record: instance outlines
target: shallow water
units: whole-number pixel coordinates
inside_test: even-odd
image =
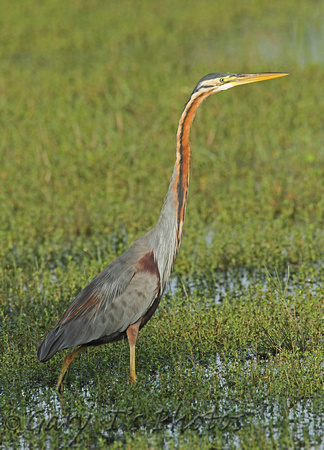
[[[229,271],[218,271],[214,276],[214,281],[199,278],[186,280],[178,279],[175,275],[170,279],[167,292],[174,296],[183,291],[189,295],[193,293],[198,294],[210,303],[220,305],[226,297],[238,298],[246,294],[248,290],[256,286],[264,292],[273,289],[278,291],[278,297],[281,293],[292,295],[301,289],[305,289],[306,285],[308,293],[315,294],[317,289],[323,287],[322,278],[320,274],[314,277],[301,280],[296,280],[291,277],[289,266],[285,274],[280,276],[275,273],[270,274],[265,268],[263,271],[253,271],[242,268]],[[315,267],[319,270],[323,270],[323,265],[318,263]]]
[[[116,407],[108,408],[107,414],[102,424],[101,435],[113,442],[118,439],[124,439],[129,430],[124,417],[133,415],[134,420],[132,430],[141,430],[153,444],[155,440],[155,432],[163,432],[167,438],[171,438],[177,441],[182,433],[187,430],[195,430],[201,434],[222,431],[223,439],[236,448],[240,448],[240,439],[236,433],[241,429],[247,427],[261,427],[266,430],[269,439],[279,439],[283,425],[288,426],[295,442],[302,441],[307,434],[309,442],[320,442],[324,437],[324,412],[313,399],[298,400],[294,404],[288,399],[270,401],[264,400],[257,406],[248,402],[243,403],[235,401],[221,374],[222,361],[218,356],[217,362],[220,378],[226,395],[215,404],[211,401],[208,407],[200,405],[198,400],[191,404],[193,408],[189,414],[180,402],[177,408],[160,410],[158,406],[150,418],[141,416],[141,412],[136,410],[120,410]],[[29,419],[25,425],[25,431],[21,432],[20,441],[21,448],[27,447],[28,441],[26,434],[30,433],[35,434],[48,431],[54,428],[56,432],[69,438],[71,442],[75,442],[75,436],[82,435],[82,430],[85,425],[90,426],[96,419],[95,411],[99,407],[92,401],[89,389],[85,386],[82,390],[85,401],[88,406],[88,411],[84,411],[82,417],[74,417],[64,412],[64,406],[52,389],[40,388],[32,393],[33,401],[38,405],[34,409],[30,408],[28,412]],[[151,389],[159,389],[159,380],[158,376],[150,380]],[[213,374],[206,368],[206,381]],[[46,448],[51,448],[51,439],[49,435]],[[152,422],[151,418],[156,416],[156,420]]]
[[[190,411],[179,402],[178,408],[171,403],[169,409],[165,406],[162,414],[158,405],[149,418],[135,408],[124,410],[119,408],[117,399],[105,409],[102,401],[97,401],[93,393],[97,388],[96,384],[91,378],[85,382],[77,395],[83,404],[83,416],[71,416],[66,410],[64,398],[62,402],[52,387],[40,387],[24,393],[26,407],[21,409],[22,419],[19,415],[19,408],[15,413],[18,419],[21,449],[28,446],[29,436],[44,433],[48,435],[46,446],[52,448],[52,430],[75,443],[75,436],[82,435],[82,426],[95,427],[98,417],[103,417],[101,435],[106,439],[112,441],[124,439],[131,430],[143,432],[154,445],[156,433],[161,433],[177,442],[185,430],[195,430],[201,434],[221,432],[224,440],[238,449],[241,445],[238,433],[240,429],[252,427],[265,429],[268,438],[279,439],[283,426],[288,429],[295,443],[307,436],[309,442],[316,443],[316,439],[324,439],[324,415],[320,402],[313,398],[296,400],[278,397],[265,400],[265,384],[260,389],[260,404],[244,399],[236,400],[236,392],[230,382],[230,374],[235,372],[236,361],[224,357],[221,351],[208,360],[185,362],[182,367],[166,365],[147,374],[146,387],[148,395],[163,391],[168,383],[174,383],[175,371],[181,371],[182,375],[193,387],[196,379],[203,383],[216,383],[220,390],[216,400],[206,403],[206,398],[192,401]],[[248,294],[253,298],[257,291],[278,290],[278,299],[282,299],[282,295],[293,295],[301,288],[311,293],[322,287],[321,276],[295,280],[287,268],[286,274],[279,278],[274,274],[270,276],[267,272],[254,272],[244,269],[225,272],[218,271],[211,282],[201,277],[184,281],[175,277],[171,279],[169,292],[163,300],[166,309],[171,298],[177,302],[179,298],[184,298],[183,292],[204,305],[209,304],[221,305],[226,298],[235,299]],[[268,359],[260,360],[252,350],[245,349],[242,376],[248,376],[258,370],[261,374],[267,369]],[[67,404],[73,399],[74,386],[67,381],[66,386]],[[316,274],[322,273],[323,266],[318,264]],[[115,383],[118,378],[119,370],[115,370]],[[125,383],[125,377],[120,376],[121,383]],[[110,397],[108,385],[108,398]]]

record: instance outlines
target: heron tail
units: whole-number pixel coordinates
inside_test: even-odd
[[[37,357],[40,362],[45,362],[49,360],[54,354],[65,347],[63,342],[64,340],[64,336],[63,331],[61,327],[59,327],[50,332],[40,344],[37,350]]]

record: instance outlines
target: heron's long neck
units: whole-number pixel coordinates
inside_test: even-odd
[[[189,139],[191,126],[196,112],[199,106],[210,94],[195,92],[191,96],[180,118],[176,136],[177,138],[176,160],[168,191],[161,212],[157,225],[148,233],[149,237],[149,244],[154,251],[154,254],[157,261],[161,280],[161,291],[163,292],[166,287],[172,268],[175,259],[180,247],[185,217],[187,197],[189,182],[191,152]]]
[[[181,242],[186,210],[187,196],[188,192],[190,169],[191,152],[189,139],[191,126],[196,112],[199,106],[208,95],[205,93],[194,93],[190,98],[180,118],[176,136],[177,140],[176,156],[176,160],[172,176],[169,187],[161,213],[158,224],[159,228],[159,233],[163,234],[163,238],[169,242],[169,254],[172,260],[172,264],[179,250]]]

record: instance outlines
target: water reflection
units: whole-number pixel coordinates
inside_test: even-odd
[[[171,296],[184,295],[194,295],[202,299],[205,304],[221,304],[226,297],[232,299],[239,298],[249,293],[252,297],[259,294],[260,291],[266,292],[270,290],[277,291],[278,299],[283,293],[291,295],[302,289],[307,292],[303,295],[315,294],[318,289],[323,287],[322,276],[321,274],[323,269],[318,263],[317,267],[318,273],[310,278],[295,278],[290,275],[288,266],[285,274],[278,275],[276,272],[269,272],[266,268],[262,270],[249,270],[244,268],[232,269],[225,271],[216,271],[210,279],[199,276],[194,276],[187,279],[178,278],[174,276],[170,279],[168,292]]]

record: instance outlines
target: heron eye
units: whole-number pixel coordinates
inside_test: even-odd
[[[224,83],[225,82],[225,78],[221,77],[223,78],[220,78],[219,82],[220,80],[220,83]]]

